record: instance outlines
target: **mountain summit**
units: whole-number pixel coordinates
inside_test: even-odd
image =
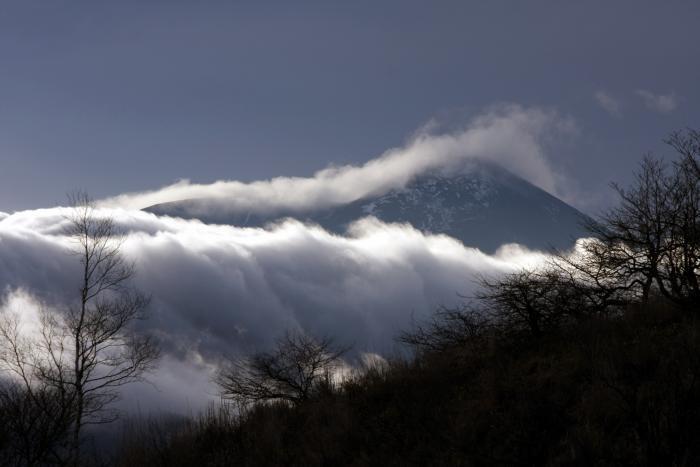
[[[384,194],[360,199],[345,205],[300,212],[280,211],[275,213],[233,212],[221,200],[193,199],[150,206],[146,211],[161,215],[188,218],[197,218],[207,223],[259,227],[281,218],[290,217],[318,224],[333,233],[344,233],[349,223],[362,217],[373,216],[385,222],[407,223],[424,232],[445,234],[460,240],[467,246],[474,246],[490,253],[505,243],[517,243],[533,249],[564,248],[571,246],[576,239],[584,234],[581,223],[587,217],[566,203],[499,166],[483,162],[473,162],[462,170],[449,174],[437,171],[421,175],[402,188],[394,189]]]

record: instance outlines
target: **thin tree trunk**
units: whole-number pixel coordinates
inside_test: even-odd
[[[85,255],[83,283],[83,287],[81,293],[81,306],[80,317],[75,330],[75,343],[74,378],[76,405],[76,412],[73,430],[72,451],[73,451],[72,462],[75,467],[80,466],[80,437],[82,425],[84,398],[82,382],[83,382],[83,369],[81,363],[81,356],[82,350],[81,343],[82,329],[85,317],[89,290],[89,279],[90,255],[88,249],[88,240],[86,237],[85,242]]]

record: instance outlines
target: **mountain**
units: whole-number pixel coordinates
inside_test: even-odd
[[[344,233],[348,224],[364,216],[374,216],[386,222],[409,223],[421,231],[446,234],[460,240],[465,244],[490,252],[507,243],[518,243],[533,249],[567,248],[584,233],[580,223],[587,217],[566,203],[499,166],[483,162],[474,162],[457,173],[448,174],[438,171],[419,176],[402,188],[394,189],[382,195],[365,198],[344,205],[304,212],[283,211],[272,214],[262,214],[251,212],[233,212],[223,207],[221,200],[194,199],[155,205],[145,209],[156,214],[187,218],[199,218],[202,222],[246,226],[262,226],[277,219],[289,217],[316,223],[335,233]]]

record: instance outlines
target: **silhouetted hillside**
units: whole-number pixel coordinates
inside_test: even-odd
[[[631,309],[617,320],[590,319],[556,331],[539,340],[524,334],[511,334],[485,327],[461,345],[419,352],[414,360],[397,359],[384,366],[366,368],[357,378],[321,393],[295,407],[283,403],[253,406],[240,419],[225,410],[214,411],[162,438],[156,423],[131,433],[120,457],[121,466],[292,465],[303,466],[342,465],[697,465],[700,459],[700,324],[695,316],[658,304]]]

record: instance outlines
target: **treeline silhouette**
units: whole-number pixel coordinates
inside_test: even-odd
[[[376,357],[350,368],[342,362],[345,350],[328,339],[292,332],[281,337],[274,348],[223,364],[216,379],[224,402],[197,417],[176,422],[155,418],[129,424],[110,463],[121,466],[416,465],[700,465],[700,233],[700,133],[688,130],[672,134],[667,141],[679,156],[671,162],[646,157],[628,188],[614,186],[620,203],[595,220],[584,220],[592,238],[579,241],[574,251],[555,252],[545,264],[495,277],[481,277],[479,291],[459,309],[439,309],[431,318],[396,336],[411,352],[385,360]],[[6,431],[0,433],[0,444],[12,438]]]
[[[475,328],[469,321],[470,337],[462,343],[436,341],[431,337],[430,349],[421,350],[413,360],[399,359],[364,369],[359,375],[339,385],[321,385],[311,397],[296,405],[283,402],[257,403],[238,412],[226,407],[215,408],[195,420],[171,428],[155,420],[131,427],[118,455],[118,465],[188,466],[193,465],[656,465],[696,465],[700,459],[700,339],[700,329],[696,317],[658,302],[632,308],[616,319],[594,318],[550,331],[536,339],[527,334],[507,335],[489,326]],[[464,320],[465,315],[436,317],[435,326],[452,328],[453,320]]]

